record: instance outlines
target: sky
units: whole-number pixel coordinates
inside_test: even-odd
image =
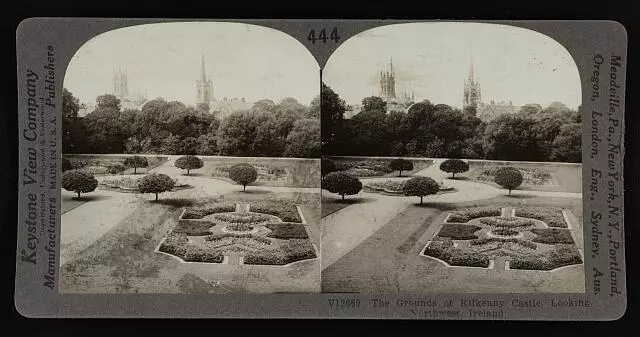
[[[574,109],[581,104],[581,88],[578,70],[570,54],[557,42],[548,36],[526,29],[496,24],[435,22],[401,24],[379,27],[361,33],[345,41],[332,55],[325,66],[322,79],[328,85],[349,104],[358,104],[366,97],[379,94],[378,84],[380,71],[387,68],[392,57],[396,76],[396,93],[413,90],[417,101],[428,99],[433,103],[461,107],[464,82],[468,78],[470,65],[473,59],[475,77],[480,83],[483,103],[512,101],[515,106],[530,103],[538,103],[545,106],[554,101],[559,101]]]
[[[319,66],[314,58],[302,44],[285,33],[268,28],[238,23],[195,22],[151,24],[118,29],[100,35],[90,40],[79,49],[72,59],[65,74],[64,87],[71,91],[83,103],[95,103],[96,96],[113,92],[113,72],[117,69],[127,70],[129,95],[147,92],[148,99],[162,97],[168,100],[177,100],[190,105],[196,104],[196,80],[200,76],[201,59],[204,54],[207,77],[212,79],[215,98],[243,98],[253,102],[262,99],[280,100],[287,97],[293,97],[306,106],[319,94],[320,86]]]

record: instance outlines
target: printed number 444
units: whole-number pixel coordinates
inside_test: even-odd
[[[329,40],[333,41],[337,44],[340,38],[338,34],[337,28],[335,26],[331,32],[329,37],[327,37],[326,31],[327,30],[323,28],[319,33],[317,37],[316,36],[316,31],[312,29],[309,33],[308,38],[308,40],[315,44],[317,40],[318,41],[323,41],[321,42],[326,43],[328,39]]]

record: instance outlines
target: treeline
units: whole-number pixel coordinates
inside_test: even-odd
[[[346,104],[331,88],[323,84],[322,91],[322,143],[324,155],[395,156],[533,161],[581,162],[581,122],[580,113],[569,109],[562,105],[553,105],[539,112],[526,109],[514,114],[504,114],[486,123],[476,117],[476,112],[473,108],[462,111],[444,104],[433,104],[427,100],[412,105],[407,112],[394,112],[386,113],[386,104],[380,97],[368,97],[363,100],[361,111],[350,119],[345,119]]]
[[[221,120],[217,119],[215,113],[209,113],[207,106],[189,106],[177,101],[168,101],[158,98],[145,103],[140,110],[122,109],[120,100],[113,95],[101,95],[96,100],[96,109],[82,117],[78,116],[79,102],[68,89],[63,90],[63,153],[131,153],[191,155],[265,156],[280,157],[302,157],[307,158],[320,156],[320,98],[314,99],[308,107],[291,98],[287,98],[278,103],[268,100],[262,100],[255,103],[251,109],[232,113]]]

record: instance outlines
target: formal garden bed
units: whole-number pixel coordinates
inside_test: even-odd
[[[394,159],[364,159],[332,158],[330,159],[335,162],[337,171],[343,171],[360,178],[392,176],[396,174],[392,168],[390,168],[390,164]],[[431,160],[414,160],[406,159],[412,162],[413,169],[409,170],[403,171],[403,175],[410,175],[414,173],[430,166],[434,162]]]
[[[133,168],[127,167],[125,164],[126,159],[134,156],[83,156],[65,155],[62,161],[68,161],[71,168],[86,171],[96,176],[105,175],[113,175],[130,174],[134,172]],[[150,170],[164,163],[168,160],[167,157],[161,156],[144,156],[147,162],[147,166],[137,168],[137,173]]]
[[[515,211],[515,216],[519,217],[523,217],[535,219],[543,221],[550,227],[554,227],[567,228],[568,226],[561,209],[552,207],[518,207]]]
[[[534,185],[538,186],[543,185],[552,185],[552,178],[551,171],[543,168],[535,167],[517,166],[523,176],[523,184],[528,185]],[[472,165],[470,171],[465,175],[470,178],[482,182],[494,182],[496,172],[500,169],[506,166],[511,166],[514,164],[504,164],[493,163],[489,164],[484,164],[480,166],[476,166]]]
[[[372,192],[395,195],[404,195],[404,186],[408,178],[403,179],[400,178],[396,179],[390,179],[382,181],[363,181],[363,189],[368,192]],[[447,185],[441,184],[439,192],[450,192],[456,189]]]
[[[570,230],[550,227],[542,219],[519,216],[501,216],[502,212],[501,208],[495,207],[461,209],[452,212],[447,216],[446,220],[421,252],[424,255],[441,260],[450,266],[478,267],[485,268],[489,267],[489,261],[504,257],[508,262],[508,269],[544,270],[552,270],[564,266],[583,263],[582,257],[572,237]],[[555,211],[548,211],[548,214],[555,214]],[[554,218],[547,216],[545,220]],[[520,208],[516,208],[517,215]]]
[[[138,177],[122,177],[106,178],[102,179],[99,183],[99,188],[106,190],[116,191],[120,192],[129,193],[139,193],[138,186],[139,180],[145,176],[141,175]],[[173,179],[175,183],[174,188],[170,191],[177,191],[181,190],[190,189],[194,186],[185,183],[177,179]]]
[[[249,205],[247,212],[246,204],[214,203],[187,208],[181,213],[177,225],[160,245],[158,251],[171,254],[186,262],[222,263],[225,256],[238,255],[246,265],[284,265],[298,261],[316,258],[317,252],[310,239],[297,206],[286,202],[257,202]]]

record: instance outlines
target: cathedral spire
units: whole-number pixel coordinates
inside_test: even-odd
[[[474,72],[473,61],[473,57],[471,54],[470,61],[469,79],[470,82],[473,82],[474,80]]]
[[[390,60],[390,71],[392,76],[394,75],[393,66],[393,62],[391,57]]]
[[[203,52],[201,59],[201,69],[200,80],[204,82],[205,80],[206,82],[206,76],[205,65],[204,58],[204,54]]]

